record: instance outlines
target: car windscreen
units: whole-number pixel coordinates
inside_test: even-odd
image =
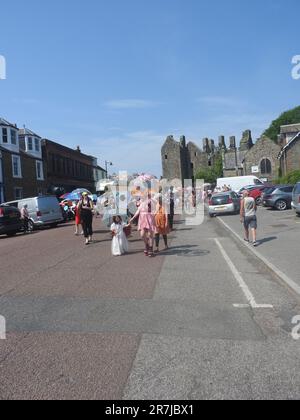
[[[227,204],[229,200],[230,195],[219,195],[217,196],[213,196],[211,202],[212,200],[212,205],[218,205]]]

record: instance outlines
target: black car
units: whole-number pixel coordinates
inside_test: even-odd
[[[9,206],[0,206],[0,235],[5,234],[8,236],[13,236],[17,233],[21,231],[22,227],[21,215],[19,210],[17,208]]]

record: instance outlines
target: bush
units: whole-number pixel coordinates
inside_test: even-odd
[[[275,183],[278,184],[291,184],[293,185],[300,181],[300,170],[296,170],[296,171],[291,172],[287,175],[276,180]]]

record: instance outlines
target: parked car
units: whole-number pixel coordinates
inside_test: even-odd
[[[1,205],[0,208],[0,235],[6,234],[8,236],[13,236],[17,233],[21,231],[23,224],[22,224],[20,211],[14,207],[10,206]]]
[[[234,192],[226,192],[222,193],[214,194],[209,201],[209,213],[210,217],[214,217],[220,214],[237,214],[240,210],[240,205],[241,201],[239,195]]]
[[[63,221],[62,211],[58,201],[55,196],[41,196],[39,197],[29,198],[11,202],[4,204],[12,206],[21,210],[23,206],[27,204],[28,208],[29,216],[29,229],[33,230],[40,227],[49,226],[55,227],[56,226]]]
[[[266,190],[263,196],[263,203],[264,207],[268,207],[278,209],[276,210],[282,211],[286,210],[291,207],[294,186],[290,185],[282,185],[278,186],[275,186]]]
[[[299,217],[300,215],[300,182],[296,184],[293,191],[292,203],[292,207],[296,212]]]
[[[242,197],[244,191],[248,191],[249,192],[249,196],[255,199],[257,205],[262,205],[263,200],[262,198],[265,191],[273,187],[271,184],[264,184],[266,185],[258,186],[248,186],[244,188],[242,188],[239,192],[239,196]]]

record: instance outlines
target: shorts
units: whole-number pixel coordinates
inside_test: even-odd
[[[244,225],[245,229],[249,229],[249,228],[253,229],[257,229],[257,217],[255,216],[244,217]]]

